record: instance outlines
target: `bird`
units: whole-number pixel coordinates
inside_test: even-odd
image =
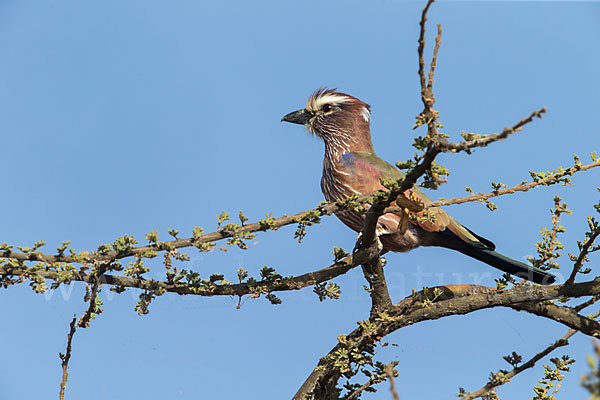
[[[304,125],[309,132],[324,140],[325,148],[321,188],[326,200],[331,202],[386,189],[381,180],[401,180],[405,175],[397,168],[377,156],[373,147],[370,130],[371,106],[351,95],[340,92],[335,89],[319,88],[308,98],[305,108],[288,113],[281,121]],[[427,209],[427,218],[423,218],[425,211],[403,213],[403,211],[383,214],[378,220],[376,232],[383,248],[382,252],[405,252],[421,246],[436,246],[457,251],[512,275],[540,284],[555,283],[556,277],[547,272],[508,257],[495,251],[496,246],[493,242],[477,234],[451,217],[438,206]],[[351,210],[336,212],[337,217],[352,230],[361,232],[365,218],[364,214]],[[423,203],[432,201],[420,188],[414,186],[403,194],[408,198]]]

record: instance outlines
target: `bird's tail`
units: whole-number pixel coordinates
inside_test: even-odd
[[[492,250],[471,246],[467,248],[463,248],[459,250],[460,252],[487,264],[500,270],[520,278],[540,284],[545,285],[555,283],[556,277],[542,270],[510,258]]]

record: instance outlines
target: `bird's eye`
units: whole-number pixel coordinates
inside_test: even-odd
[[[325,104],[322,108],[322,109],[324,112],[328,112],[332,110],[333,108],[334,107],[330,104]]]

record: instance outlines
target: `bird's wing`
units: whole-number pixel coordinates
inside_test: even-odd
[[[438,207],[434,207],[415,213],[410,213],[409,222],[429,232],[439,232],[445,234],[455,235],[465,242],[473,246],[494,249],[494,244],[490,241],[477,235],[448,215],[445,211]],[[374,175],[373,170],[379,172],[379,175],[385,179],[393,179],[398,180],[404,178],[404,174],[396,167],[379,158],[374,152],[353,152],[351,153],[359,162],[361,169],[369,171],[368,175]],[[420,188],[413,186],[412,188],[404,192],[405,196],[415,201],[423,203],[432,201]],[[380,190],[386,190],[379,181],[373,183],[369,191]],[[396,215],[398,222],[401,220],[402,215]],[[390,214],[386,214],[383,218]]]

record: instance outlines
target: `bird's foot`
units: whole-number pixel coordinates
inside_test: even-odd
[[[381,255],[384,249],[383,245],[379,237],[379,235],[377,235],[376,238],[376,243],[379,255],[380,253]]]
[[[354,249],[353,248],[352,254],[355,254],[362,246],[362,232],[359,232],[356,238]]]
[[[356,238],[356,240],[354,248],[352,254],[356,253],[363,245],[362,240],[362,232],[359,232]],[[377,235],[375,239],[377,248],[379,254],[382,254],[383,250],[384,250],[383,245],[379,237],[379,235]],[[385,259],[383,259],[384,261],[385,263]]]

